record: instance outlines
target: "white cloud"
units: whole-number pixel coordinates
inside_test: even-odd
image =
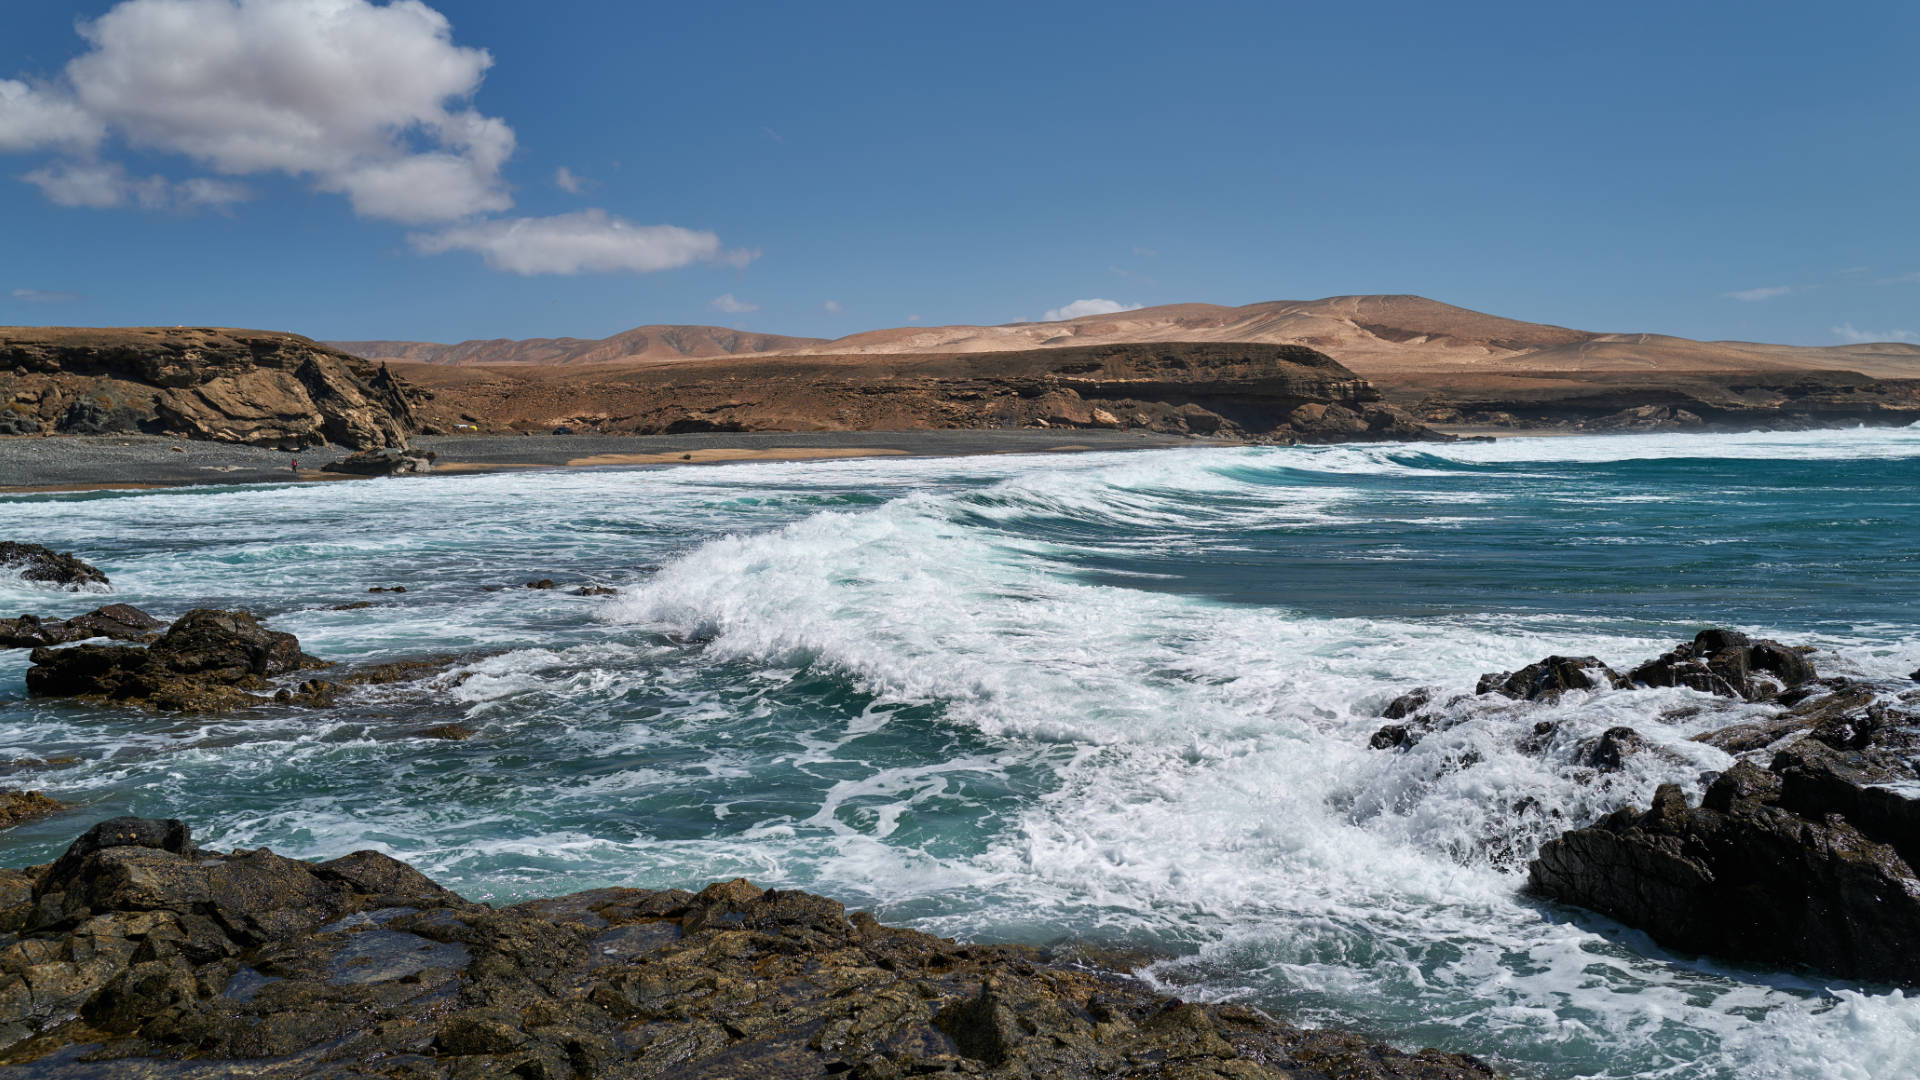
[[[1889,342],[1904,342],[1913,343],[1920,342],[1920,335],[1911,330],[1898,329],[1881,332],[1859,329],[1848,322],[1832,327],[1832,333],[1842,341],[1855,344]]]
[[[919,313],[908,314],[907,322],[912,323],[917,323],[921,321],[922,317]]]
[[[1141,304],[1126,305],[1112,300],[1094,298],[1077,300],[1062,307],[1047,311],[1041,321],[1049,322],[1067,320],[1096,315],[1109,314],[1140,309]]]
[[[1886,278],[1880,280],[1879,284],[1920,284],[1920,272],[1909,272]]]
[[[722,251],[716,234],[664,225],[638,226],[597,208],[549,217],[490,220],[409,236],[410,244],[422,254],[439,254],[459,250],[478,252],[490,268],[527,275],[622,271],[644,273],[677,268],[705,261],[740,266],[757,256],[758,252]]]
[[[573,173],[567,166],[561,166],[556,169],[553,180],[556,187],[569,194],[580,194],[592,183],[585,178]]]
[[[40,92],[16,82],[0,82],[0,150],[61,144],[80,150],[97,145],[109,130],[136,147],[180,154],[228,176],[276,172],[311,179],[320,190],[345,194],[359,214],[415,224],[450,221],[513,205],[499,170],[515,148],[514,132],[503,122],[467,107],[493,60],[485,50],[454,45],[448,19],[419,0],[396,0],[378,7],[369,0],[125,0],[78,29],[91,48],[66,66],[63,85]],[[68,172],[97,172],[105,167],[91,160],[66,165]],[[102,205],[98,190],[82,205]]]
[[[251,197],[246,186],[230,181],[196,177],[177,184],[159,175],[135,178],[119,163],[62,161],[25,174],[21,179],[40,188],[49,201],[62,206],[101,209],[128,206],[151,210],[225,209]]]
[[[759,310],[759,305],[738,299],[732,293],[727,293],[710,301],[707,307],[716,311],[733,314],[740,314]]]
[[[1779,286],[1761,287],[1724,293],[1722,297],[1748,302],[1756,302],[1771,299],[1790,294],[1794,291],[1792,286],[1783,285]]]
[[[824,311],[836,314],[843,311],[843,305],[836,300],[828,299],[822,306]]]
[[[21,151],[50,147],[83,150],[97,144],[105,135],[104,125],[84,108],[58,92],[37,90],[24,82],[0,79],[0,151]]]
[[[76,293],[25,288],[11,290],[11,297],[16,300],[29,303],[59,303],[76,302],[85,298],[81,295]]]

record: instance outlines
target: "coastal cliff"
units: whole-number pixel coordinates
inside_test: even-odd
[[[404,446],[417,425],[411,395],[385,368],[291,333],[202,328],[13,328],[0,328],[0,435],[48,433],[103,434],[139,432],[284,448],[329,442],[357,449]]]

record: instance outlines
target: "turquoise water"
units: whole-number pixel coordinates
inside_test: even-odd
[[[75,550],[113,575],[117,598],[169,616],[194,606],[247,606],[332,660],[458,655],[453,671],[417,685],[371,689],[331,711],[263,710],[214,718],[159,717],[25,700],[23,652],[0,653],[1,784],[41,788],[84,809],[0,834],[5,865],[48,859],[87,822],[121,813],[188,818],[202,843],[325,858],[369,846],[395,854],[472,897],[503,901],[602,885],[683,886],[734,875],[820,891],[943,934],[1042,943],[1077,937],[1164,955],[1149,974],[1185,996],[1241,997],[1311,1020],[1482,1054],[1524,1077],[1893,1077],[1920,1073],[1920,1005],[1895,992],[1673,956],[1617,925],[1520,896],[1526,857],[1557,830],[1729,762],[1686,736],[1763,709],[1670,690],[1577,695],[1558,710],[1564,736],[1538,755],[1511,744],[1539,718],[1533,705],[1503,703],[1402,755],[1368,750],[1381,705],[1416,684],[1469,691],[1478,675],[1558,652],[1593,653],[1622,667],[1718,623],[1820,646],[1822,669],[1893,681],[1920,665],[1920,428],[1786,434],[1539,439],[1468,445],[1229,449],[528,473],[328,485],[0,498],[5,536]],[[1626,722],[1669,750],[1597,781],[1573,764],[1575,741]],[[100,603],[0,580],[0,609],[68,615]],[[619,586],[611,598],[511,588],[535,578]],[[408,737],[446,721],[478,731],[464,744]]]

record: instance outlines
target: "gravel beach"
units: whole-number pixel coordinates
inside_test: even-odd
[[[587,435],[483,436],[419,436],[412,441],[416,448],[438,452],[437,474],[455,474],[523,468],[590,467],[653,464],[720,464],[733,461],[905,455],[938,456],[1156,448],[1217,442],[1145,433],[1090,430],[1021,429],[790,433],[707,433],[649,436]],[[320,467],[348,456],[349,451],[332,445],[294,453],[233,444],[180,440],[162,435],[0,437],[0,492],[21,493],[210,484],[218,485],[346,480]]]

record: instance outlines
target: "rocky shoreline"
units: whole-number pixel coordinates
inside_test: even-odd
[[[1540,719],[1518,749],[1559,759],[1595,778],[1620,771],[1635,755],[1656,752],[1641,731],[1623,725],[1574,743],[1561,738],[1552,710],[1570,694],[1681,687],[1722,698],[1776,706],[1774,715],[1706,730],[1692,738],[1734,756],[1732,767],[1700,776],[1705,795],[1692,807],[1679,784],[1661,784],[1647,809],[1627,806],[1549,838],[1527,865],[1529,891],[1543,898],[1589,909],[1639,929],[1670,948],[1766,967],[1801,967],[1824,975],[1909,986],[1920,982],[1920,689],[1818,674],[1808,649],[1722,629],[1710,629],[1622,675],[1594,657],[1551,656],[1518,671],[1483,674],[1475,693],[1440,702],[1432,690],[1413,690],[1386,706],[1372,748],[1399,753],[1440,732],[1483,722],[1482,701],[1526,701],[1541,706]],[[1452,766],[1468,770],[1479,762],[1462,758]]]
[[[50,865],[0,871],[0,1064],[31,1066],[36,1075],[466,1078],[671,1077],[846,1077],[875,1080],[934,1075],[1019,1078],[1141,1077],[1480,1080],[1494,1071],[1473,1057],[1429,1049],[1409,1053],[1340,1032],[1301,1029],[1252,1008],[1164,999],[1136,980],[1028,947],[969,945],[883,924],[826,898],[728,880],[694,892],[603,889],[496,909],[449,892],[404,864],[370,850],[311,864],[263,850],[216,852],[196,848],[185,822],[122,818],[96,824]]]

